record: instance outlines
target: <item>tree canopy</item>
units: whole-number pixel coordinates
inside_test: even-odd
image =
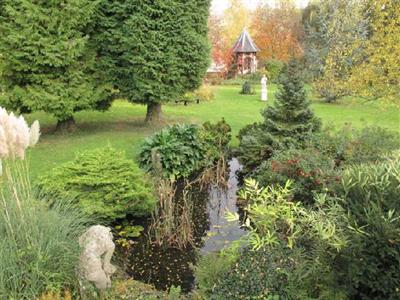
[[[55,1],[40,0],[36,1],[22,0],[3,0],[1,4],[0,17],[0,81],[4,94],[0,95],[0,105],[19,112],[28,112],[42,110],[55,116],[60,124],[71,121],[75,112],[88,109],[106,109],[110,106],[109,87],[101,82],[99,75],[94,72],[93,66],[96,55],[89,43],[89,37],[86,32],[94,17],[99,1],[85,0]]]
[[[209,53],[210,49],[207,37],[208,29],[207,25],[210,0],[189,0],[185,1],[171,0],[160,0],[156,1],[144,0],[102,0],[100,12],[94,37],[98,49],[99,61],[98,68],[106,73],[108,79],[120,92],[120,96],[127,98],[130,102],[146,104],[148,108],[147,121],[158,121],[161,113],[161,103],[171,101],[200,86],[203,77],[209,65]]]
[[[379,0],[375,1],[368,1],[366,12],[369,28],[369,38],[358,41],[355,47],[362,49],[356,59],[356,66],[352,71],[351,79],[349,82],[354,91],[367,98],[384,98],[390,102],[394,102],[400,105],[400,76],[400,8],[398,2],[386,0]]]

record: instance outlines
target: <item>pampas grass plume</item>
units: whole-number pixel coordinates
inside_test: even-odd
[[[24,159],[26,149],[35,145],[38,141],[40,134],[40,129],[39,122],[35,121],[30,129],[23,116],[16,117],[12,112],[8,114],[6,110],[0,107],[0,160],[9,158],[13,159],[17,157],[17,158]]]

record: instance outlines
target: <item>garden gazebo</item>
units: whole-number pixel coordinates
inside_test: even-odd
[[[234,55],[234,60],[237,66],[237,74],[247,74],[256,72],[258,63],[257,58],[257,54],[260,50],[254,42],[247,31],[248,30],[244,30],[234,45],[232,51]]]

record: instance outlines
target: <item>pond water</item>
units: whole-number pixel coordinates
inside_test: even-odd
[[[183,250],[172,248],[159,247],[148,242],[148,238],[145,234],[137,241],[136,241],[128,258],[129,264],[128,272],[135,279],[144,282],[152,284],[159,289],[167,289],[172,286],[181,286],[183,292],[187,292],[193,289],[195,285],[195,279],[192,268],[196,263],[198,255],[221,250],[233,241],[238,239],[246,233],[240,226],[239,221],[235,222],[228,222],[225,217],[226,211],[235,212],[239,211],[236,205],[236,195],[238,187],[238,181],[236,177],[236,172],[240,169],[240,165],[237,159],[233,158],[229,163],[230,175],[229,173],[228,189],[210,188],[208,192],[203,192],[196,190],[192,191],[190,196],[194,204],[193,215],[193,221],[195,228],[195,246],[187,248]]]

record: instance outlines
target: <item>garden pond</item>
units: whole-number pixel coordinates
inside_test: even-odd
[[[237,159],[234,158],[229,161],[229,176],[227,188],[219,188],[213,187],[208,189],[208,191],[200,191],[194,187],[189,193],[190,198],[193,202],[194,244],[183,249],[161,247],[150,243],[147,233],[142,234],[141,237],[134,241],[127,258],[127,265],[128,273],[136,280],[152,284],[158,289],[167,289],[172,286],[180,286],[183,292],[188,292],[194,288],[196,281],[193,270],[193,265],[195,265],[199,255],[221,250],[232,242],[239,239],[245,234],[238,221],[228,221],[225,216],[227,212],[238,213],[237,200],[238,180],[235,173],[240,169],[240,165]]]

